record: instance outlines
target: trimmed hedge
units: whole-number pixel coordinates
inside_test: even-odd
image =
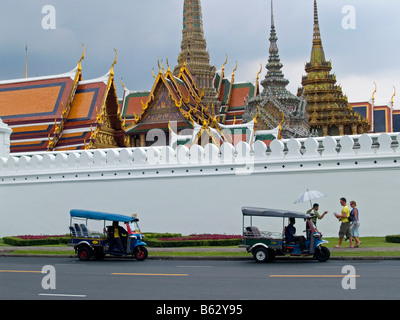
[[[53,237],[37,239],[24,239],[17,237],[3,237],[3,242],[6,244],[13,246],[31,246],[48,245],[61,244],[65,244],[70,242],[70,237],[68,236],[64,236],[66,237]]]
[[[395,243],[400,243],[400,235],[389,235],[385,237],[386,242]]]
[[[169,241],[158,240],[161,238],[173,238],[182,237],[181,233],[162,233],[146,232],[144,241],[151,247],[184,247],[207,246],[236,246],[242,244],[242,239],[238,238],[232,239],[217,239],[183,240],[167,240]],[[66,235],[65,237],[49,237],[25,239],[16,236],[12,237],[3,237],[3,243],[13,246],[29,246],[52,245],[66,244],[70,242],[70,236]]]
[[[242,244],[242,239],[232,239],[210,240],[195,240],[165,241],[159,240],[155,238],[145,238],[144,240],[148,246],[153,247],[182,247],[205,246],[234,246]]]
[[[148,232],[144,232],[143,235],[145,235],[145,238],[169,238],[180,237],[183,235],[179,233],[162,233]]]

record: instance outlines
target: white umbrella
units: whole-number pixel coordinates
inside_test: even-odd
[[[312,207],[312,205],[311,200],[323,197],[325,197],[325,195],[319,191],[315,190],[310,190],[306,189],[308,190],[300,194],[294,203],[299,203],[307,201],[310,201],[310,207]]]

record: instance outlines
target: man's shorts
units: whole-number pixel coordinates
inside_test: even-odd
[[[346,234],[347,239],[351,237],[350,226],[350,222],[342,222],[340,226],[339,234],[339,238],[343,238]]]

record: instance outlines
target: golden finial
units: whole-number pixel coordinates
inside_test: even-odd
[[[232,70],[232,75],[231,84],[232,86],[234,82],[235,72],[237,70],[238,64],[236,60],[236,65],[233,71]],[[230,99],[230,97],[228,101],[229,103]]]
[[[152,74],[155,79],[156,77],[154,73],[154,68],[152,68]]]
[[[121,77],[121,84],[125,91],[126,88],[122,80],[124,79]]]
[[[372,95],[372,100],[374,104],[375,98],[375,94],[377,90],[377,86],[375,82],[374,83],[375,87],[374,91]]]
[[[394,93],[391,98],[391,104],[393,107],[394,103],[394,98],[396,94],[396,89],[393,85],[394,91]]]
[[[258,73],[257,74],[257,81],[259,78],[260,73],[261,75],[262,69],[262,65],[260,62],[260,69]]]
[[[233,76],[238,67],[238,63],[236,60],[236,65],[232,73]]]
[[[111,67],[111,71],[110,71],[113,76],[114,74],[113,66],[114,68],[114,66],[117,62],[118,54],[116,49],[114,47],[114,50],[116,54],[115,59]]]
[[[82,42],[83,49],[83,53],[80,59],[78,65],[78,67],[81,71],[81,62],[85,57],[85,46]]]
[[[228,59],[228,54],[226,54],[226,59],[224,63],[223,64],[222,70],[223,69],[224,71],[225,67],[226,63],[227,65]]]
[[[163,66],[162,61],[161,59],[160,64],[162,69],[165,75],[166,71],[165,68]]]
[[[170,69],[168,59],[168,55],[166,58],[166,62],[168,71],[169,73]]]

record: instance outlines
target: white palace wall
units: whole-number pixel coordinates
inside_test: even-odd
[[[309,203],[293,204],[298,195],[308,189],[321,191],[327,196],[316,200],[320,205],[320,212],[328,210],[329,214],[317,223],[319,228],[326,236],[336,236],[339,228],[339,223],[331,213],[342,210],[338,199],[343,196],[357,202],[361,219],[360,236],[381,236],[389,234],[400,234],[399,190],[400,162],[399,134],[385,134],[282,140],[274,140],[268,148],[263,142],[257,142],[251,147],[243,141],[235,146],[224,144],[219,148],[211,144],[204,147],[196,145],[191,148],[180,146],[175,150],[169,147],[110,149],[34,154],[15,154],[0,158],[0,236],[30,234],[55,234],[68,233],[69,211],[75,208],[126,214],[137,213],[140,220],[142,231],[149,232],[210,233],[240,234],[242,221],[241,206],[254,206],[293,210],[303,212],[309,209]],[[282,231],[282,223],[266,217],[259,229],[273,231]],[[297,221],[296,225],[299,234],[303,229],[303,222]],[[276,229],[266,226],[266,222],[271,222]]]

